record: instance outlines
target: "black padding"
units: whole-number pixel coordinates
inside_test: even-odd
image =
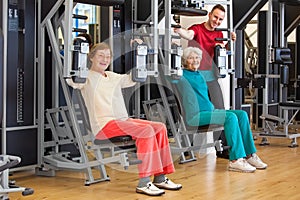
[[[171,28],[181,28],[181,25],[177,24],[171,24]]]
[[[215,41],[230,41],[230,38],[215,38]]]
[[[176,15],[191,16],[206,16],[208,12],[205,10],[192,8],[186,7],[172,7],[171,12],[171,13]]]
[[[228,28],[215,28],[215,31],[225,31],[229,32],[231,30]]]
[[[284,84],[282,85],[287,86],[289,83],[289,67],[286,65],[281,65],[280,68],[280,80],[281,84]]]
[[[108,139],[102,140],[96,139],[94,140],[94,144],[99,145],[103,144],[116,143],[127,143],[131,141],[132,141],[132,137],[128,135],[124,136],[120,136],[114,137]]]
[[[101,6],[109,6],[120,5],[124,4],[124,1],[126,0],[74,0],[74,2],[89,4]]]
[[[92,132],[91,125],[90,126],[90,121],[87,109],[82,95],[81,96],[81,91],[78,89],[74,89],[73,91],[77,101],[79,102],[77,102],[79,105],[79,109],[82,116],[82,119],[84,127],[88,132]]]
[[[199,126],[198,129],[199,132],[207,132],[219,130],[223,130],[224,129],[223,125],[211,124],[207,125]]]
[[[281,102],[280,101],[279,106],[290,107],[299,107],[300,109],[300,102]]]
[[[10,160],[6,163],[1,166],[0,167],[0,172],[1,172],[12,167],[17,166],[15,165],[19,164],[20,161],[16,159],[12,160]]]
[[[280,3],[284,3],[288,5],[300,6],[300,0],[279,0]]]
[[[224,126],[222,125],[215,124],[211,124],[199,126],[191,126],[186,123],[185,122],[186,126],[186,128],[189,132],[190,131],[196,130],[198,133],[202,133],[211,132],[220,131],[224,130]]]

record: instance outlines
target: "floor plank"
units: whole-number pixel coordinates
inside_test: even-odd
[[[239,200],[253,199],[292,200],[300,200],[300,195],[299,191],[300,169],[299,148],[288,148],[290,141],[287,139],[270,138],[270,146],[259,146],[260,139],[256,140],[256,144],[259,156],[269,165],[268,170],[258,170],[254,173],[245,173],[231,172],[227,171],[228,160],[216,158],[214,152],[204,155],[199,156],[198,160],[193,162],[183,164],[179,164],[175,160],[176,173],[168,176],[173,180],[182,184],[183,188],[179,191],[168,191],[161,197],[150,197],[135,193],[135,187],[138,180],[136,172],[136,168],[132,167],[127,171],[122,171],[113,165],[107,167],[108,173],[110,175],[111,181],[99,183],[88,186],[84,186],[84,173],[78,172],[58,171],[55,177],[45,177],[35,176],[34,171],[15,172],[12,177],[20,186],[29,187],[34,189],[34,194],[29,196],[22,196],[21,193],[10,193],[9,198],[15,200],[61,200],[68,199],[77,200],[88,199],[92,200],[97,199],[114,199],[118,200],[131,199],[214,199],[222,200],[224,199]]]

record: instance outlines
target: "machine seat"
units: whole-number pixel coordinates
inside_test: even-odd
[[[94,140],[94,144],[96,145],[100,145],[112,143],[123,143],[125,144],[130,142],[133,141],[132,137],[128,135],[124,136],[120,136],[114,137],[107,139],[102,140],[96,139]]]
[[[300,109],[300,102],[281,102],[280,101],[279,106],[288,107],[296,107]]]
[[[222,125],[214,124],[210,124],[208,125],[198,126],[198,132],[206,132],[215,131],[224,130],[224,126]],[[189,126],[188,129],[190,128]]]

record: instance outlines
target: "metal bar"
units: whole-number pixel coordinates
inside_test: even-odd
[[[42,27],[45,26],[46,21],[47,19],[51,19],[58,10],[62,4],[63,4],[64,0],[58,0],[46,16],[45,18],[40,24]],[[41,7],[42,1],[43,0],[39,0],[39,5],[37,6]],[[41,8],[38,9],[40,10],[39,14],[41,14]],[[41,21],[41,16],[40,19]]]
[[[244,17],[241,18],[239,22],[237,22],[235,26],[234,25],[233,30],[236,30],[248,17],[252,12],[253,14],[253,12],[257,6],[261,4],[262,0],[257,0],[256,2],[248,11],[244,16]]]
[[[169,76],[171,75],[170,71],[171,71],[171,34],[171,0],[165,0],[165,23],[164,48],[164,63],[165,61],[163,68],[164,66],[164,74]]]
[[[44,74],[45,70],[45,27],[41,21],[41,12],[42,14],[41,8],[42,0],[38,0],[38,39],[39,43],[38,48],[38,75],[37,80],[38,78],[37,91],[37,97],[38,103],[37,101],[38,109],[37,115],[38,119],[38,159],[38,163],[37,161],[38,166],[42,166],[42,157],[44,154],[44,148],[42,148],[42,144],[44,141],[44,132],[45,132],[44,128],[45,118],[44,114],[45,102],[45,90],[44,92],[45,84]]]
[[[300,20],[300,15],[290,24],[291,25],[286,28],[284,33],[285,35],[293,31],[296,24],[297,25],[298,24],[299,26]]]
[[[2,21],[3,39],[3,84],[3,103],[2,107],[3,111],[2,116],[2,134],[1,136],[2,140],[2,144],[1,151],[2,149],[2,154],[6,154],[6,116],[7,112],[6,108],[7,100],[6,102],[7,90],[7,30],[8,32],[7,25],[7,20],[8,12],[7,14],[8,8],[8,0],[3,0],[2,3],[2,15],[3,23]]]
[[[48,32],[49,38],[51,44],[52,50],[52,54],[54,55],[55,63],[59,64],[58,65],[58,73],[61,74],[62,74],[62,70],[63,66],[62,61],[60,58],[59,49],[58,45],[56,41],[56,38],[51,21],[49,18],[46,23],[46,27]]]
[[[299,111],[298,109],[293,115],[289,121],[288,124],[292,124],[293,119],[295,118]]]
[[[158,40],[159,42],[158,33],[158,0],[152,0],[151,12],[153,23],[152,29],[153,37],[153,49],[154,53],[153,58],[153,64],[154,72],[158,72]],[[154,75],[154,77],[157,77],[159,75]]]
[[[34,42],[34,89],[33,93],[34,97],[33,112],[33,124],[36,125],[37,123],[37,91],[37,68],[38,64],[37,55],[37,45],[39,40],[36,40],[37,36],[37,28],[38,28],[36,24],[34,26],[34,32],[33,34],[35,39]],[[34,11],[36,14],[38,10],[36,6],[35,6]],[[37,0],[35,0],[35,4],[37,4]],[[37,129],[37,126],[36,127]]]
[[[24,126],[12,127],[6,127],[6,131],[10,131],[21,130],[33,129],[39,127],[36,125],[32,125],[28,126]]]
[[[283,3],[279,3],[279,37],[279,43],[280,47],[283,47],[287,45],[285,45],[284,34],[284,22],[285,8],[285,4]],[[280,87],[279,94],[279,101],[282,102],[286,102],[287,100],[287,87],[283,86],[285,85],[280,84],[279,87]],[[279,109],[279,116],[282,116],[282,111],[283,110]],[[282,67],[282,65],[280,65],[278,66]]]
[[[72,28],[73,24],[72,22],[73,4],[73,0],[66,0],[65,3],[65,20],[64,41],[64,59],[63,76],[66,77],[70,77],[71,66],[72,62],[71,48],[72,40]],[[58,51],[56,52],[59,52],[59,48]]]
[[[228,7],[228,18],[227,23],[228,21],[228,27],[229,31],[228,34],[229,34],[228,38],[230,38],[230,40],[228,41],[231,54],[230,55],[229,66],[228,71],[229,69],[231,73],[230,75],[232,88],[231,89],[231,99],[228,100],[231,102],[231,108],[234,109],[235,109],[236,102],[235,101],[235,71],[234,73],[235,65],[234,53],[235,51],[235,46],[232,40],[231,40],[231,33],[233,30],[233,9],[232,0],[229,0]]]
[[[266,51],[266,64],[265,62],[266,68],[266,76],[269,76],[269,65],[271,53],[270,52],[272,45],[272,25],[273,19],[272,15],[273,13],[272,0],[269,0],[269,4],[267,16],[267,22],[268,26],[267,27],[266,46],[267,47],[265,51]],[[268,99],[269,83],[269,79],[267,78],[265,78],[265,87],[263,90],[263,106],[262,115],[268,115]],[[263,119],[263,129],[265,126],[265,122]]]
[[[109,7],[109,18],[108,22],[109,26],[109,35],[108,42],[112,52],[114,52],[113,37],[114,37],[113,32],[113,7]],[[112,61],[109,67],[109,70],[112,71],[114,70],[114,66]]]

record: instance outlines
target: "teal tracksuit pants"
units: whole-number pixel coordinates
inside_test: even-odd
[[[195,71],[183,70],[183,76],[180,80],[172,81],[176,86],[179,91],[181,100],[185,111],[185,118],[188,125],[193,126],[216,124],[223,125],[224,127],[225,136],[227,141],[227,145],[230,146],[230,150],[229,159],[234,160],[240,158],[246,157],[246,156],[256,152],[256,148],[255,147],[247,113],[242,110],[229,110],[215,109],[212,103],[209,98],[207,84],[200,71]]]
[[[199,125],[218,124],[224,126],[224,130],[228,146],[231,146],[230,150],[229,159],[232,160],[245,157],[248,155],[256,152],[256,148],[253,139],[252,132],[250,128],[248,116],[246,112],[242,110],[215,110],[213,111],[201,111],[198,117],[199,121]]]

